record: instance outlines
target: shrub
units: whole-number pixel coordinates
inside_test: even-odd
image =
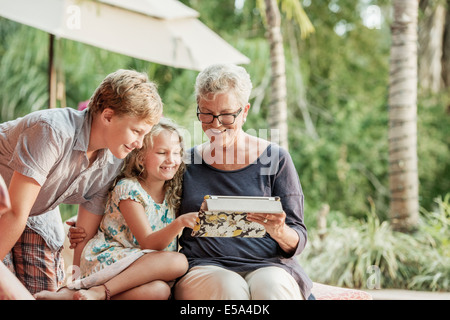
[[[450,266],[448,231],[448,227],[450,223],[449,210],[449,195],[443,200],[437,201],[438,207],[435,212],[422,215],[421,226],[415,234],[407,234],[393,231],[387,221],[380,221],[375,212],[374,205],[364,220],[357,220],[335,212],[331,214],[339,217],[328,226],[327,235],[321,240],[317,230],[309,230],[309,243],[299,260],[304,269],[314,281],[334,285],[347,287],[372,289],[377,288],[395,288],[421,290],[450,290]]]

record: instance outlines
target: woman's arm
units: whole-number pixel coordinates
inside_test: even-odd
[[[36,181],[15,171],[10,181],[9,192],[11,207],[11,209],[0,218],[0,259],[1,261],[12,248],[21,235],[25,227],[28,217],[37,197],[41,187]]]
[[[139,203],[130,199],[120,201],[119,208],[127,223],[132,233],[142,249],[162,250],[166,248],[183,229],[185,227],[193,228],[197,217],[197,212],[188,213],[180,216],[167,226],[161,230],[153,232],[145,214],[144,207]]]
[[[271,152],[271,168],[278,168],[273,173],[273,179],[271,179],[271,183],[272,196],[280,196],[284,212],[281,214],[268,214],[260,213],[248,214],[250,219],[263,225],[271,237],[276,241],[287,256],[298,254],[304,249],[307,239],[307,232],[304,224],[303,199],[303,193],[299,178],[291,157],[287,151],[281,148],[273,148]]]
[[[85,209],[80,205],[79,207],[77,221],[75,225],[81,229],[84,229],[84,233],[87,234],[85,238],[77,244],[74,250],[74,257],[73,264],[80,267],[80,260],[81,254],[87,242],[96,234],[101,221],[104,215],[98,215],[91,212]]]

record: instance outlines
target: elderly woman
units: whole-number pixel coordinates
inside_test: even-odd
[[[213,65],[201,72],[196,80],[197,114],[203,130],[209,139],[206,143],[196,146],[189,151],[190,160],[184,178],[181,214],[199,210],[205,195],[260,196],[280,196],[284,213],[275,215],[256,213],[248,214],[248,219],[263,224],[267,232],[263,238],[235,238],[192,237],[190,229],[185,229],[180,239],[181,251],[188,257],[190,269],[187,274],[176,283],[175,290],[175,299],[214,299],[218,300],[229,299],[243,300],[254,299],[309,299],[312,283],[294,257],[301,253],[307,243],[307,232],[303,220],[303,193],[297,173],[289,153],[275,144],[246,133],[242,129],[250,108],[249,98],[252,87],[250,77],[243,67],[232,65]]]

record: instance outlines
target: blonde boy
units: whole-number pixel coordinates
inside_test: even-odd
[[[95,232],[103,214],[109,187],[120,170],[124,158],[135,148],[141,148],[143,138],[160,119],[162,112],[162,103],[154,83],[150,82],[145,74],[129,70],[119,70],[107,76],[93,94],[86,110],[80,111],[70,108],[40,110],[18,119],[0,124],[0,174],[8,184],[12,210],[0,218],[0,256],[32,294],[43,290],[56,291],[63,277],[60,253],[64,237],[63,227],[57,206],[62,203],[79,204],[78,225],[83,226],[88,234]],[[81,252],[75,251],[75,265]]]

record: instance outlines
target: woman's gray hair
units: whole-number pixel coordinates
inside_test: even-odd
[[[244,68],[233,64],[214,64],[201,71],[197,77],[195,87],[195,92],[198,102],[200,99],[209,100],[213,100],[217,94],[228,93],[234,93],[237,100],[242,106],[246,105],[248,103],[252,88],[252,83],[249,75]]]

